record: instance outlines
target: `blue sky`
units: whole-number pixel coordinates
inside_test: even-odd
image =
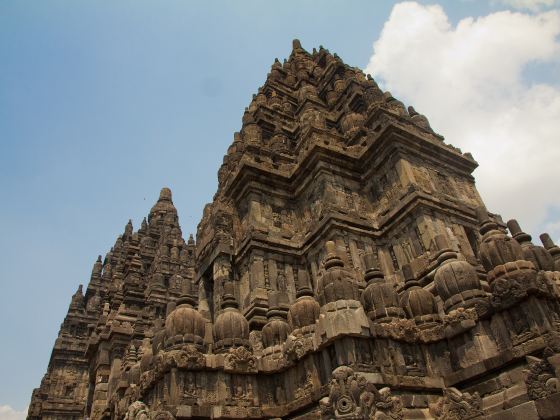
[[[451,1],[404,3],[389,1],[215,1],[211,2],[161,1],[0,1],[0,305],[3,339],[0,348],[0,418],[13,418],[2,412],[2,405],[23,411],[46,369],[52,346],[72,295],[80,283],[86,284],[97,254],[105,254],[130,217],[136,228],[157,198],[161,186],[171,187],[184,233],[195,232],[204,204],[210,201],[217,187],[217,170],[235,131],[240,129],[243,111],[265,78],[275,57],[282,59],[290,54],[292,38],[299,38],[307,50],[321,45],[340,55],[346,63],[366,69],[401,98],[424,104],[422,111],[432,120],[439,108],[416,97],[414,87],[400,92],[392,86],[415,86],[409,73],[398,72],[399,58],[376,55],[372,44],[381,52],[394,35],[384,30],[418,14],[440,17],[430,4],[440,4],[451,28],[440,27],[439,39],[448,39],[457,24],[467,18],[499,30],[496,19],[485,19],[502,11],[517,9],[530,23],[543,13],[556,13],[555,0]],[[560,55],[556,49],[537,57],[525,52],[514,64],[521,97],[533,85],[546,86],[547,105],[557,98]],[[538,196],[523,212],[522,226],[529,225],[532,234],[547,227],[560,239],[560,203]],[[499,209],[502,198],[489,181],[483,192],[496,197],[492,211],[511,212],[511,205]],[[464,146],[447,133],[455,133],[451,118],[436,120],[450,143]],[[558,196],[559,188],[548,183],[525,186],[529,192],[537,185]],[[535,38],[548,37],[557,45],[558,33],[535,30]],[[421,39],[419,32],[410,33],[410,25],[403,25],[403,38]],[[414,47],[401,44],[402,54]],[[555,15],[546,15],[547,22],[554,22]],[[513,180],[523,175],[512,170]],[[537,160],[533,167],[549,164]]]

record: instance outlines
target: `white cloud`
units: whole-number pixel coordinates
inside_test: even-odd
[[[12,408],[11,406],[7,405],[0,405],[0,420],[22,420],[26,419],[27,413],[27,408],[21,411],[18,411]]]
[[[381,85],[428,117],[433,128],[445,136],[447,142],[473,154],[480,166],[475,172],[478,188],[490,211],[501,213],[505,219],[516,218],[528,232],[543,224],[548,210],[560,206],[559,166],[560,162],[560,88],[543,83],[527,84],[523,79],[523,71],[527,64],[537,62],[545,64],[560,59],[560,11],[554,11],[533,15],[504,11],[491,14],[477,19],[465,18],[455,26],[451,25],[445,12],[440,5],[424,6],[412,1],[396,4],[379,38],[374,44],[374,52],[366,69]],[[559,232],[549,232],[558,238]]]
[[[517,9],[524,10],[529,10],[535,12],[543,9],[544,8],[552,7],[558,4],[558,0],[493,0],[493,3],[501,4],[507,6]]]

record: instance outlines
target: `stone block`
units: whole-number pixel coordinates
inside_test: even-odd
[[[488,420],[511,420],[515,419],[530,420],[539,420],[539,415],[534,401],[530,401],[521,405],[489,415],[485,417]]]

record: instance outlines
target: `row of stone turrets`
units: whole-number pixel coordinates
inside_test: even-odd
[[[342,301],[360,301],[369,318],[374,322],[382,323],[401,318],[411,319],[419,329],[428,328],[441,321],[436,296],[421,285],[409,265],[404,266],[405,284],[400,294],[394,285],[387,282],[379,269],[376,256],[371,253],[365,256],[366,269],[365,278],[367,285],[362,294],[353,274],[345,268],[342,259],[337,255],[334,242],[328,241],[326,245],[327,255],[324,261],[324,270],[318,282],[315,296],[311,288],[306,270],[297,271],[297,300],[290,306],[284,291],[272,292],[269,299],[268,322],[262,329],[262,341],[265,348],[283,345],[292,331],[309,332],[320,316],[321,308]],[[530,275],[536,275],[537,271],[560,271],[560,248],[554,245],[547,234],[542,235],[544,247],[532,245],[530,236],[522,232],[514,219],[507,224],[514,237],[509,237],[499,225],[489,218],[485,210],[481,208],[478,214],[482,239],[480,250],[480,258],[491,286],[493,281],[505,273],[515,270],[524,270]],[[442,302],[445,314],[460,308],[473,307],[489,294],[482,284],[476,268],[451,249],[445,236],[437,235],[436,242],[439,250],[434,259],[436,263],[433,278],[435,289]],[[188,282],[183,293],[168,315],[163,329],[156,333],[152,346],[153,350],[178,348],[186,344],[192,344],[202,352],[207,322],[195,308],[195,297]],[[239,309],[234,295],[232,279],[225,282],[222,308],[213,325],[213,352],[220,353],[233,347],[244,346],[249,347],[249,324]]]

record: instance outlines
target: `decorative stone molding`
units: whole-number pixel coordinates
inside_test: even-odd
[[[168,352],[167,357],[168,355],[169,360],[167,363],[171,367],[176,367],[186,369],[199,369],[205,367],[205,356],[194,347],[194,346],[190,345],[180,350]]]
[[[372,324],[372,332],[374,337],[383,337],[390,338],[401,341],[414,342],[418,339],[419,332],[413,320],[407,319],[395,319],[390,322],[382,324]]]
[[[173,368],[196,370],[203,369],[206,365],[206,359],[205,355],[198,351],[195,346],[189,345],[182,349],[169,351],[162,351],[154,357],[153,368],[141,374],[138,386],[138,394],[143,395],[156,381],[160,379]]]
[[[262,355],[262,352],[264,348],[262,340],[262,335],[261,331],[255,330],[254,330],[250,332],[249,337],[249,342],[252,349],[252,351],[255,356],[259,356]]]
[[[308,371],[306,374],[304,382],[299,384],[295,391],[294,395],[296,399],[299,399],[307,397],[312,393],[314,387],[313,380],[311,373]]]
[[[170,412],[166,411],[158,411],[152,415],[152,420],[175,420],[175,418]]]
[[[311,335],[295,334],[291,334],[288,338],[284,346],[284,352],[288,361],[293,361],[301,359],[306,354],[313,350],[313,338]]]
[[[394,319],[390,322],[381,324],[373,323],[371,326],[372,336],[377,337],[390,338],[397,341],[403,341],[409,343],[429,343],[438,341],[445,338],[445,324],[434,324],[427,328],[419,328],[412,319]]]
[[[443,396],[440,400],[435,409],[435,418],[438,420],[463,420],[481,417],[483,413],[481,408],[482,402],[480,395],[476,392],[472,394],[466,392],[462,393],[458,389],[451,387],[443,390]]]
[[[228,372],[242,372],[246,373],[251,372],[257,372],[257,368],[256,359],[252,352],[251,352],[245,347],[241,346],[241,347],[230,348],[224,359],[224,370]]]
[[[547,397],[555,393],[560,391],[560,380],[556,377],[554,369],[547,358],[553,355],[553,351],[548,347],[544,352],[544,358],[542,359],[531,356],[525,356],[528,363],[528,369],[524,370],[525,376],[526,374],[525,381],[527,388],[527,393],[530,399],[535,400]]]
[[[493,307],[499,310],[507,308],[513,305],[527,296],[528,292],[531,287],[535,288],[537,273],[532,263],[528,261],[519,260],[517,261],[508,263],[495,267],[491,274],[495,276],[492,281],[492,293],[491,302]]]
[[[448,315],[444,316],[443,321],[445,329],[445,335],[449,338],[466,331],[476,326],[476,322],[478,321],[478,313],[476,308],[459,308],[451,311]]]
[[[150,409],[142,401],[136,401],[130,404],[124,417],[124,420],[175,420],[175,418],[170,412],[166,411],[162,411],[150,412]]]
[[[342,366],[333,371],[332,378],[329,388],[329,396],[324,398],[320,401],[321,409],[321,415],[323,419],[403,419],[402,404],[401,400],[397,397],[392,396],[389,388],[383,388],[378,391],[373,383],[367,381],[366,378],[357,374],[350,367]]]
[[[139,401],[135,401],[129,406],[125,416],[123,420],[150,420],[150,411],[148,407],[143,402]]]

